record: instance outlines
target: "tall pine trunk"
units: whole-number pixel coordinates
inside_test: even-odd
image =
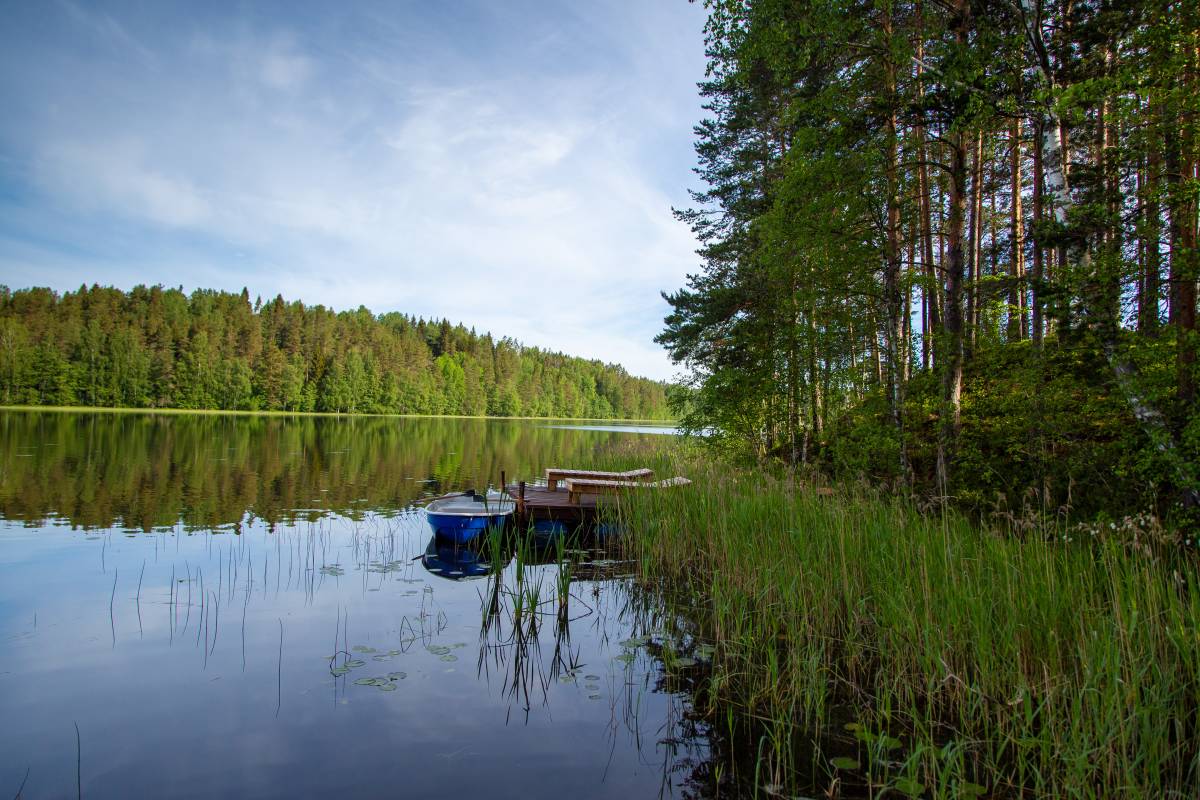
[[[1031,337],[1034,348],[1040,350],[1043,344],[1044,320],[1042,293],[1042,288],[1046,279],[1045,268],[1045,248],[1035,239],[1033,249],[1033,277],[1031,291],[1031,308],[1032,312]],[[1044,124],[1040,119],[1034,129],[1033,176],[1033,217],[1035,225],[1044,219],[1043,196],[1043,138]]]
[[[1027,337],[1026,296],[1024,281],[1024,238],[1022,208],[1021,144],[1021,121],[1017,117],[1011,124],[1011,177],[1010,228],[1011,242],[1010,273],[1011,285],[1008,301],[1008,315],[1007,338],[1011,342]]]

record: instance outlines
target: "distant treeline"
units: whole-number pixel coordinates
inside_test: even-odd
[[[265,303],[242,294],[199,289],[187,296],[182,290],[139,286],[128,292],[96,285],[60,295],[44,287],[13,291],[0,285],[0,404],[161,408],[653,419],[668,417],[664,384],[629,375],[622,367],[541,350],[443,321],[428,321],[398,313],[375,315],[364,307],[343,313],[278,297]]]

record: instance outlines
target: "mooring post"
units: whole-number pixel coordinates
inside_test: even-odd
[[[506,475],[504,470],[502,470],[500,475],[501,479],[501,483],[500,488],[502,492],[506,491],[507,487],[506,480]]]
[[[518,507],[522,515],[525,511],[525,496],[526,482],[522,480],[518,485]]]

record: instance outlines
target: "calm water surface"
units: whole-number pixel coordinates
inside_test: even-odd
[[[626,797],[688,796],[708,769],[708,741],[688,715],[686,670],[666,671],[660,645],[688,646],[628,577],[630,566],[602,541],[570,547],[549,542],[515,560],[512,546],[480,555],[484,567],[431,548],[429,528],[413,504],[434,493],[497,482],[501,468],[511,477],[532,476],[546,465],[585,465],[669,438],[615,430],[568,430],[533,422],[409,419],[353,419],[0,412],[0,778],[0,792],[28,797],[261,797],[353,796]]]

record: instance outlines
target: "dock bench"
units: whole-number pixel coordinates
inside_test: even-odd
[[[568,501],[573,504],[578,504],[582,495],[600,495],[621,494],[629,490],[665,488],[690,485],[691,481],[686,478],[679,476],[654,482],[644,482],[624,480],[573,478],[566,479],[565,483],[568,494]]]
[[[654,474],[653,470],[646,468],[631,470],[623,472],[613,472],[547,468],[545,472],[547,487],[548,491],[557,491],[557,482],[569,479],[578,479],[608,481],[637,481],[653,478]]]

